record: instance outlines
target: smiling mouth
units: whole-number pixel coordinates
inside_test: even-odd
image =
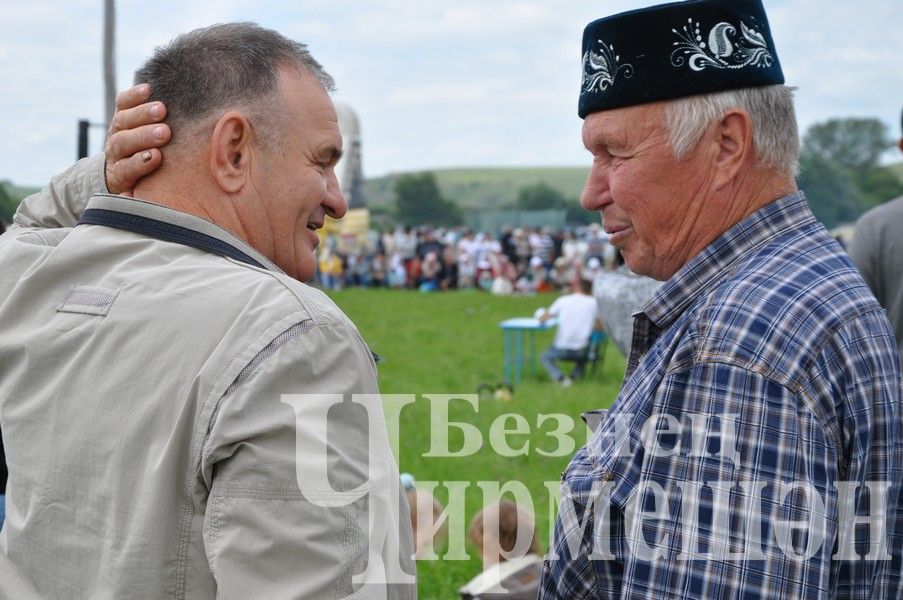
[[[311,222],[306,225],[306,227],[310,230],[315,232],[319,229],[323,227],[323,223],[317,223]]]

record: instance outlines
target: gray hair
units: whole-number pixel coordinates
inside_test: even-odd
[[[152,57],[135,72],[134,84],[147,83],[151,86],[151,100],[161,101],[167,106],[167,121],[173,132],[173,144],[180,137],[187,139],[193,137],[218,110],[238,105],[249,111],[252,125],[262,142],[273,146],[283,135],[279,123],[280,111],[272,106],[279,86],[279,68],[296,67],[313,75],[326,91],[334,91],[334,80],[311,55],[304,44],[290,40],[277,32],[249,22],[212,25],[180,35],[167,44],[156,48]]]
[[[738,89],[681,98],[667,103],[665,111],[665,123],[670,135],[670,143],[675,156],[679,160],[687,155],[699,142],[706,128],[732,108],[740,108],[749,114],[753,123],[753,141],[759,165],[794,176],[798,175],[799,140],[793,101],[793,88],[782,85]]]

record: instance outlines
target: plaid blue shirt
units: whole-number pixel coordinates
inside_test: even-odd
[[[626,378],[616,401],[562,475],[562,495],[552,544],[544,569],[540,598],[727,599],[867,598],[872,600],[901,598],[903,527],[898,489],[903,473],[900,372],[895,343],[885,316],[847,256],[811,214],[800,192],[769,204],[728,230],[666,282],[636,319]],[[863,560],[866,553],[889,560]]]

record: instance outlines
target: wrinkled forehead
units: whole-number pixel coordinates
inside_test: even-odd
[[[289,118],[289,127],[297,133],[318,138],[323,143],[329,142],[341,148],[341,137],[336,109],[328,93],[316,78],[308,72],[295,69],[285,68],[281,70],[279,87],[282,109]]]
[[[584,145],[591,150],[598,145],[611,146],[624,146],[635,140],[647,137],[659,129],[664,128],[664,117],[665,103],[660,102],[594,112],[590,114],[583,120],[582,137]]]

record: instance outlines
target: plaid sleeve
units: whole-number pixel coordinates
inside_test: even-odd
[[[824,427],[818,411],[796,392],[758,373],[729,364],[709,362],[667,376],[641,414],[631,415],[630,442],[620,450],[590,447],[577,454],[566,472],[553,544],[544,574],[541,598],[618,597],[636,599],[684,598],[826,598],[830,596],[831,560],[836,529],[837,433]],[[601,529],[596,522],[603,513],[610,522]]]
[[[649,414],[642,414],[631,431],[640,431],[622,476],[634,489],[630,499],[623,507],[627,540],[623,561],[622,598],[825,598],[829,596],[832,547],[836,529],[836,496],[833,484],[837,477],[838,446],[834,431],[823,426],[825,415],[798,390],[792,390],[757,372],[731,364],[709,361],[667,376],[659,386]]]
[[[652,387],[632,387],[617,402],[588,445],[577,454],[563,475],[559,513],[543,579],[541,598],[707,599],[824,598],[871,600],[901,598],[903,510],[900,500],[903,460],[900,371],[887,327],[876,312],[846,322],[805,367],[806,377],[790,379],[781,372],[735,358],[709,355],[673,368]],[[626,445],[610,434],[619,419],[626,419]]]
[[[839,546],[832,565],[833,592],[838,600],[877,600],[903,597],[903,507],[900,496],[900,485],[903,480],[903,432],[901,428],[901,390],[899,363],[895,351],[895,343],[882,311],[872,311],[848,323],[838,333],[837,346],[824,351],[813,378],[813,389],[821,396],[843,399],[836,416],[842,424],[841,440],[844,458],[840,475],[841,483],[855,489],[846,508],[839,511]],[[880,527],[886,532],[883,539],[876,537]],[[880,550],[877,542],[885,542]],[[890,559],[874,560],[876,556]]]

